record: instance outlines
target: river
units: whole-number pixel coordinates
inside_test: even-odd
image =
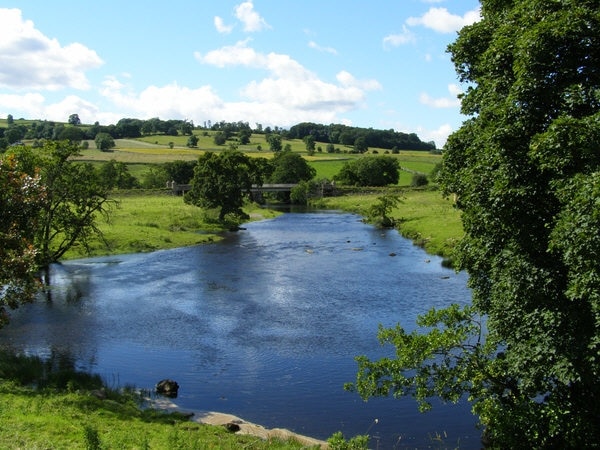
[[[227,412],[270,428],[281,427],[324,440],[338,430],[347,437],[368,432],[373,437],[372,448],[480,447],[479,433],[468,404],[436,405],[430,413],[420,414],[413,399],[374,399],[364,403],[358,395],[344,391],[343,383],[354,381],[357,367],[353,357],[364,353],[370,357],[390,355],[393,349],[380,346],[376,338],[378,325],[393,326],[398,323],[411,330],[417,316],[431,308],[470,301],[466,275],[442,267],[439,258],[429,255],[393,230],[380,230],[362,223],[359,216],[347,213],[317,212],[309,213],[286,213],[275,219],[248,223],[243,230],[228,234],[220,243],[171,250],[70,261],[51,266],[51,300],[43,298],[14,312],[11,324],[0,331],[0,346],[45,357],[58,354],[72,358],[78,368],[99,374],[111,385],[150,388],[162,378],[172,378],[181,385],[176,403],[185,409]]]

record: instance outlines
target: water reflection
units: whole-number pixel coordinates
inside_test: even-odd
[[[339,429],[349,436],[366,432],[376,417],[380,420],[369,432],[380,436],[379,448],[389,448],[400,441],[396,448],[430,446],[432,433],[447,431],[449,446],[460,440],[462,448],[478,448],[480,440],[467,404],[441,408],[420,416],[413,400],[378,399],[365,403],[355,395],[343,391],[343,383],[355,380],[355,355],[383,356],[392,350],[380,347],[376,340],[377,325],[393,326],[399,321],[408,328],[430,306],[442,307],[452,302],[463,303],[469,299],[465,276],[441,267],[439,259],[429,256],[391,230],[383,231],[362,224],[356,215],[319,213],[311,214],[286,214],[274,220],[248,224],[245,231],[229,234],[222,243],[168,251],[75,261],[53,267],[51,275],[53,301],[35,303],[17,311],[10,326],[0,332],[1,344],[41,355],[60,350],[76,359],[79,368],[94,371],[115,382],[149,388],[162,378],[174,378],[181,385],[178,401],[185,408],[229,412],[269,427],[283,427],[324,439]]]

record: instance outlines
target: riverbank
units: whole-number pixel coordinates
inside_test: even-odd
[[[99,220],[97,225],[103,234],[103,239],[90,239],[89,248],[75,247],[65,255],[65,259],[75,259],[93,256],[146,252],[216,242],[222,238],[223,229],[200,208],[184,203],[182,198],[157,191],[147,193],[130,191],[126,193],[116,193],[113,198],[116,202],[109,221]],[[453,205],[452,201],[443,197],[438,190],[414,190],[408,189],[399,194],[402,202],[389,214],[396,220],[396,227],[401,234],[431,254],[451,259],[453,249],[462,236],[460,213]],[[365,216],[380,194],[355,194],[319,199],[318,207],[342,210]],[[260,207],[250,203],[245,209],[252,221],[273,218],[282,213]]]
[[[203,424],[214,426],[223,427],[240,435],[247,435],[259,438],[265,441],[275,440],[288,441],[293,440],[305,446],[309,446],[313,448],[327,449],[329,447],[327,442],[299,434],[283,428],[277,428],[269,429],[257,424],[246,421],[234,415],[220,412],[208,411],[187,411],[182,409],[176,404],[166,398],[148,400],[153,407],[168,412],[175,412],[189,416],[191,421]]]

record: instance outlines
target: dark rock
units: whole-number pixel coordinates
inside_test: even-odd
[[[156,385],[156,392],[165,396],[174,398],[177,397],[179,386],[177,382],[169,379],[165,379],[160,381]]]
[[[240,427],[237,423],[231,422],[230,422],[223,425],[227,430],[228,431],[234,433],[240,431]]]

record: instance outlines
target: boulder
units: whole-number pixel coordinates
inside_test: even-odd
[[[157,383],[155,388],[157,393],[169,397],[173,398],[177,397],[179,386],[177,382],[173,380],[168,379],[164,379]]]

